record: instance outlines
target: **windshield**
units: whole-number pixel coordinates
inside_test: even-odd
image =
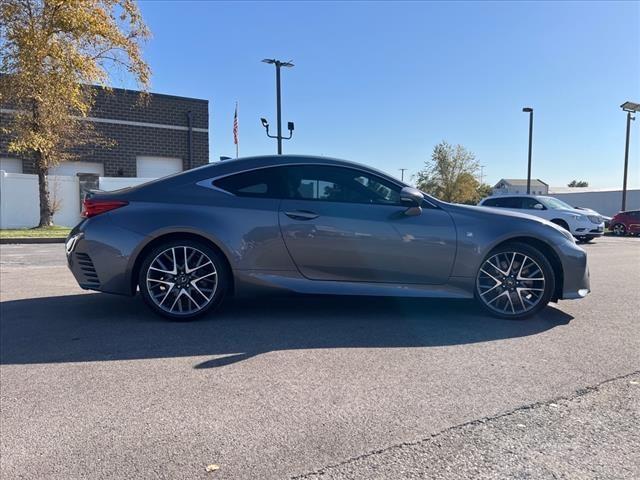
[[[549,209],[574,209],[574,207],[562,201],[552,197],[537,197],[539,201]]]

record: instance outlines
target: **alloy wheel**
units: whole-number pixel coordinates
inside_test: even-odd
[[[622,236],[626,234],[626,229],[624,225],[622,224],[617,224],[613,226],[613,231],[615,235]]]
[[[154,304],[162,310],[173,315],[192,315],[204,309],[212,300],[218,287],[218,274],[215,264],[209,256],[200,250],[191,246],[175,246],[166,249],[156,256],[150,264],[146,273],[146,284],[149,295]]]
[[[541,302],[544,296],[546,284],[545,276],[542,268],[533,258],[521,252],[511,251],[498,253],[486,259],[479,271],[477,278],[477,286],[479,299],[490,309],[502,315],[509,316],[519,316],[531,311]]]

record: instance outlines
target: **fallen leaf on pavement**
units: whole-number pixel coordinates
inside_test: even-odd
[[[206,472],[212,472],[217,470],[220,468],[219,465],[215,464],[211,464],[206,466]]]

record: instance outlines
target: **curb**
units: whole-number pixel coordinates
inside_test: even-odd
[[[15,238],[0,238],[0,244],[58,244],[65,243],[66,238],[62,237],[54,238],[21,238],[17,237]]]

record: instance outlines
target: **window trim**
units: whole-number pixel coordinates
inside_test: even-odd
[[[379,178],[395,185],[403,189],[405,185],[396,181],[395,179],[383,177],[379,174],[355,167],[336,164],[330,164],[319,162],[296,162],[294,163],[281,163],[250,168],[207,178],[196,182],[196,185],[214,190],[234,197],[243,198],[264,198],[280,200],[298,200],[303,201],[326,202],[367,205],[391,206],[395,207],[404,205],[401,204],[385,204],[373,203],[351,202],[339,202],[327,200],[313,199],[293,199],[277,197],[260,197],[240,196],[216,186],[214,182],[231,176],[269,168],[293,166],[319,166],[334,167],[358,171]],[[432,208],[437,209],[441,209],[440,205],[435,204],[425,197],[423,201],[427,203]]]

